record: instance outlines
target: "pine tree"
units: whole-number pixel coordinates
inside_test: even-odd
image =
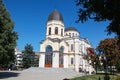
[[[25,49],[24,47],[23,56],[22,54],[23,58],[22,62],[23,68],[28,68],[34,65],[35,53],[33,51],[33,46],[30,44],[26,44]]]
[[[16,41],[18,38],[17,32],[13,31],[14,27],[14,24],[12,20],[11,19],[10,15],[5,6],[6,5],[4,5],[2,0],[0,0],[0,64],[7,67],[9,63],[13,63],[15,59],[14,52],[14,50],[16,46]]]

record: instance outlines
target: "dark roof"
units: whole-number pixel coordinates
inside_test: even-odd
[[[73,27],[69,27],[64,30],[66,31],[77,31],[78,33],[78,30]]]
[[[63,23],[63,18],[61,14],[61,13],[56,10],[55,10],[49,15],[48,20],[49,21],[53,20],[62,21]]]

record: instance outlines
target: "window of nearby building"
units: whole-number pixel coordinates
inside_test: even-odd
[[[49,28],[49,35],[51,35],[51,28]]]
[[[71,60],[71,64],[74,64],[74,58],[72,56]]]
[[[58,34],[58,27],[55,27],[55,34]]]
[[[74,46],[75,45],[71,44],[71,51],[74,51]]]
[[[61,36],[63,36],[63,29],[61,29]]]

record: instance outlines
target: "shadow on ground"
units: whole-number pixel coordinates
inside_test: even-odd
[[[0,72],[0,79],[8,78],[12,77],[16,77],[21,73],[14,72]]]

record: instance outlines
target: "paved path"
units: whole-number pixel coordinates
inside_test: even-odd
[[[71,69],[59,68],[30,68],[22,71],[0,71],[0,80],[62,80],[66,78],[71,78],[81,76],[83,75],[80,73],[78,73]]]

